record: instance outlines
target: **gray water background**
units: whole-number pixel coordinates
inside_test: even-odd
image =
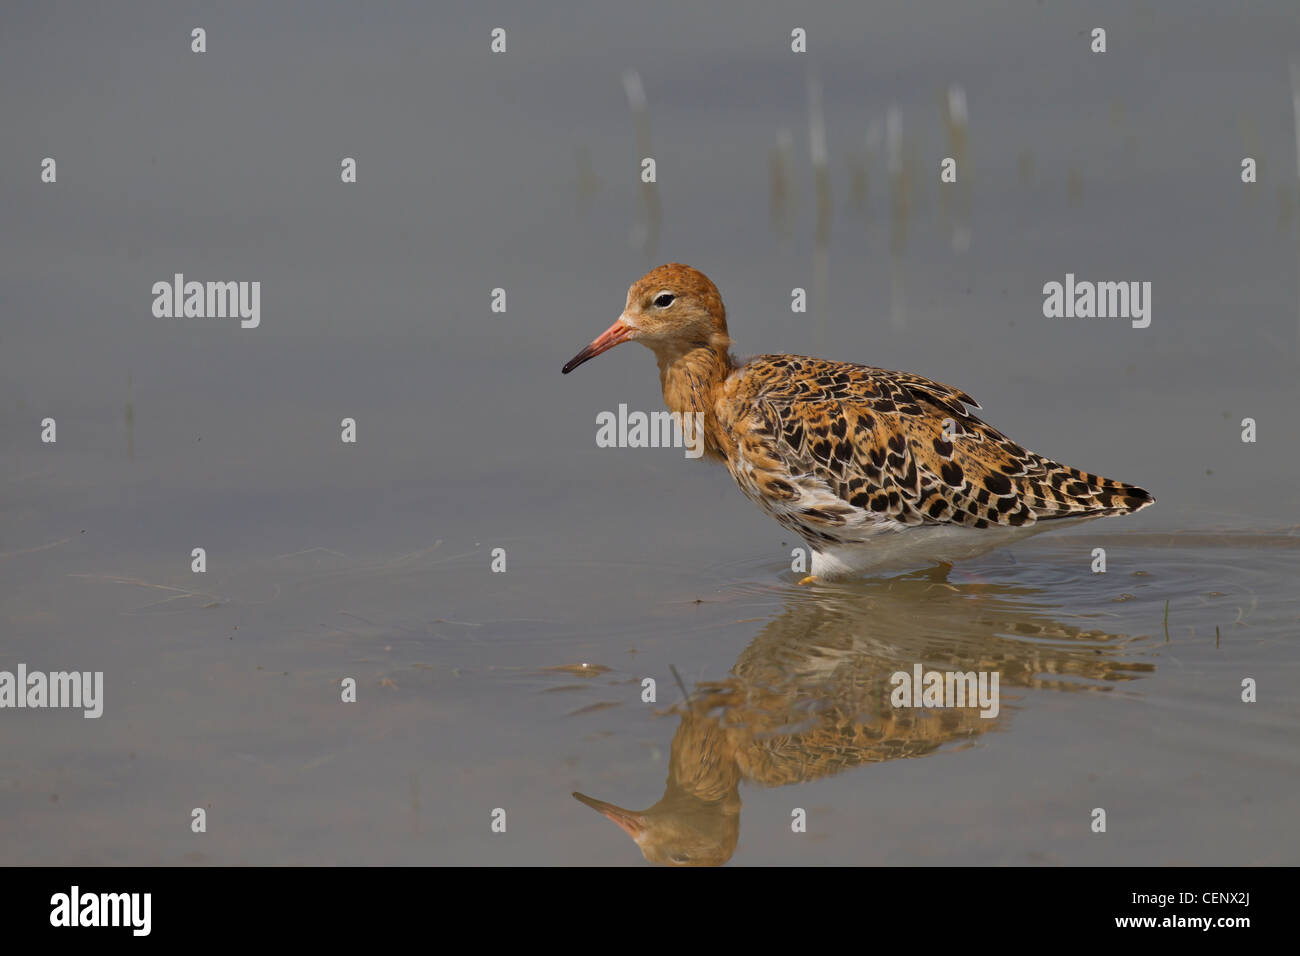
[[[691,262],[719,283],[740,352],[802,351],[918,372],[971,391],[994,424],[1031,449],[1152,490],[1155,508],[999,552],[953,574],[956,587],[989,580],[1019,590],[1022,615],[1103,625],[1154,670],[1113,694],[1028,690],[972,748],[866,767],[794,788],[748,788],[736,862],[1295,863],[1296,724],[1297,308],[1300,207],[1288,59],[1300,54],[1295,7],[1287,3],[1004,4],[979,4],[470,5],[8,5],[1,16],[0,285],[0,666],[105,671],[105,717],[53,711],[0,712],[0,861],[8,863],[625,863],[641,859],[620,832],[568,796],[574,788],[638,808],[659,797],[673,728],[671,664],[690,682],[724,677],[763,628],[828,597],[793,585],[787,537],[738,493],[725,473],[666,450],[596,448],[598,411],[662,408],[650,353],[628,345],[562,378],[559,366],[618,316],[627,285],[662,260]],[[1042,285],[1066,276],[1153,283],[1152,324],[1042,318]],[[151,285],[179,271],[194,279],[262,281],[262,322],[153,318]],[[937,162],[951,153],[943,104],[953,82],[969,98],[967,252],[957,253]],[[663,222],[652,250],[636,240],[644,216],[634,125],[620,77],[631,68],[645,85]],[[819,252],[807,142],[809,74],[823,86],[833,218]],[[886,155],[866,142],[892,105],[900,111],[912,197],[899,249]],[[961,603],[934,616],[906,606],[879,616],[893,643],[973,628]],[[773,226],[770,161],[782,129],[793,139],[788,228]],[[881,593],[868,587],[844,613],[845,626],[870,631]],[[593,679],[545,669],[586,662],[611,668]],[[810,808],[810,833],[789,834],[790,807]],[[1111,833],[1090,834],[1087,813],[1109,806]],[[1260,703],[1239,703],[1241,677],[1261,679]],[[339,704],[340,677],[359,680],[359,703]],[[1109,52],[1089,53],[1089,29],[1108,27]],[[812,291],[807,315],[790,314],[793,287]],[[639,703],[642,677],[658,679],[659,704]],[[792,27],[808,29],[810,53],[789,52]],[[358,159],[358,183],[339,183],[341,157]],[[1095,546],[1108,547],[1108,574],[1088,573]],[[209,807],[209,833],[189,832],[195,806]],[[1259,183],[1240,182],[1242,156],[1259,160]],[[58,184],[39,182],[42,157],[58,159]],[[338,441],[344,416],[358,420],[358,444]],[[208,53],[190,52],[191,27],[207,28]],[[191,548],[207,548],[208,573],[190,573]],[[493,808],[509,810],[507,834],[489,832]],[[495,26],[508,30],[508,53],[488,52]],[[868,170],[865,201],[854,202],[854,168]],[[39,442],[44,417],[58,420],[58,443]],[[508,290],[505,314],[488,310],[494,287]],[[1242,418],[1258,421],[1258,442],[1240,441]],[[508,572],[488,570],[495,547],[507,549]]]

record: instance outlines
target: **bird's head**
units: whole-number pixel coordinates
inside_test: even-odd
[[[734,792],[722,800],[705,801],[687,795],[670,785],[668,793],[655,806],[643,811],[632,811],[575,791],[574,797],[615,823],[632,838],[648,862],[674,866],[720,866],[731,858],[738,843],[740,799]]]
[[[571,359],[562,369],[565,374],[592,358],[626,341],[637,341],[652,349],[660,359],[670,361],[697,348],[706,347],[725,354],[729,344],[724,307],[718,289],[706,275],[689,266],[671,263],[653,269],[630,287],[623,312],[612,326]]]

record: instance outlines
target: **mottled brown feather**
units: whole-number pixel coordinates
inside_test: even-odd
[[[858,509],[902,525],[951,524],[974,528],[1029,525],[1044,520],[1126,514],[1151,504],[1154,499],[1143,489],[1071,468],[1024,449],[971,412],[980,406],[965,392],[914,374],[790,355],[764,355],[744,363],[727,380],[718,410],[721,428],[744,436],[728,464],[752,474],[760,492],[778,502],[796,499],[794,475],[812,479],[828,488],[839,502],[791,514],[787,525],[810,532],[813,539],[838,541],[859,539],[834,533]]]

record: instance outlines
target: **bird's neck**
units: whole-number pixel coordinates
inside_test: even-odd
[[[684,413],[711,412],[716,391],[733,367],[725,347],[719,349],[710,345],[680,350],[666,350],[656,353],[664,399],[670,411]]]
[[[691,347],[656,350],[663,397],[668,410],[685,416],[699,414],[705,430],[705,451],[712,455],[725,455],[723,444],[724,436],[718,426],[714,406],[719,390],[734,366],[728,351],[730,340],[724,335],[715,335],[709,344]]]

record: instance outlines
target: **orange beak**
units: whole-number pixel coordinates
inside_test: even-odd
[[[637,331],[620,318],[614,324],[575,356],[563,367],[562,373],[567,374],[580,365],[600,354],[634,337]]]
[[[645,831],[644,815],[629,811],[607,802],[598,800],[575,791],[572,795],[579,801],[596,810],[615,823],[635,840]]]

